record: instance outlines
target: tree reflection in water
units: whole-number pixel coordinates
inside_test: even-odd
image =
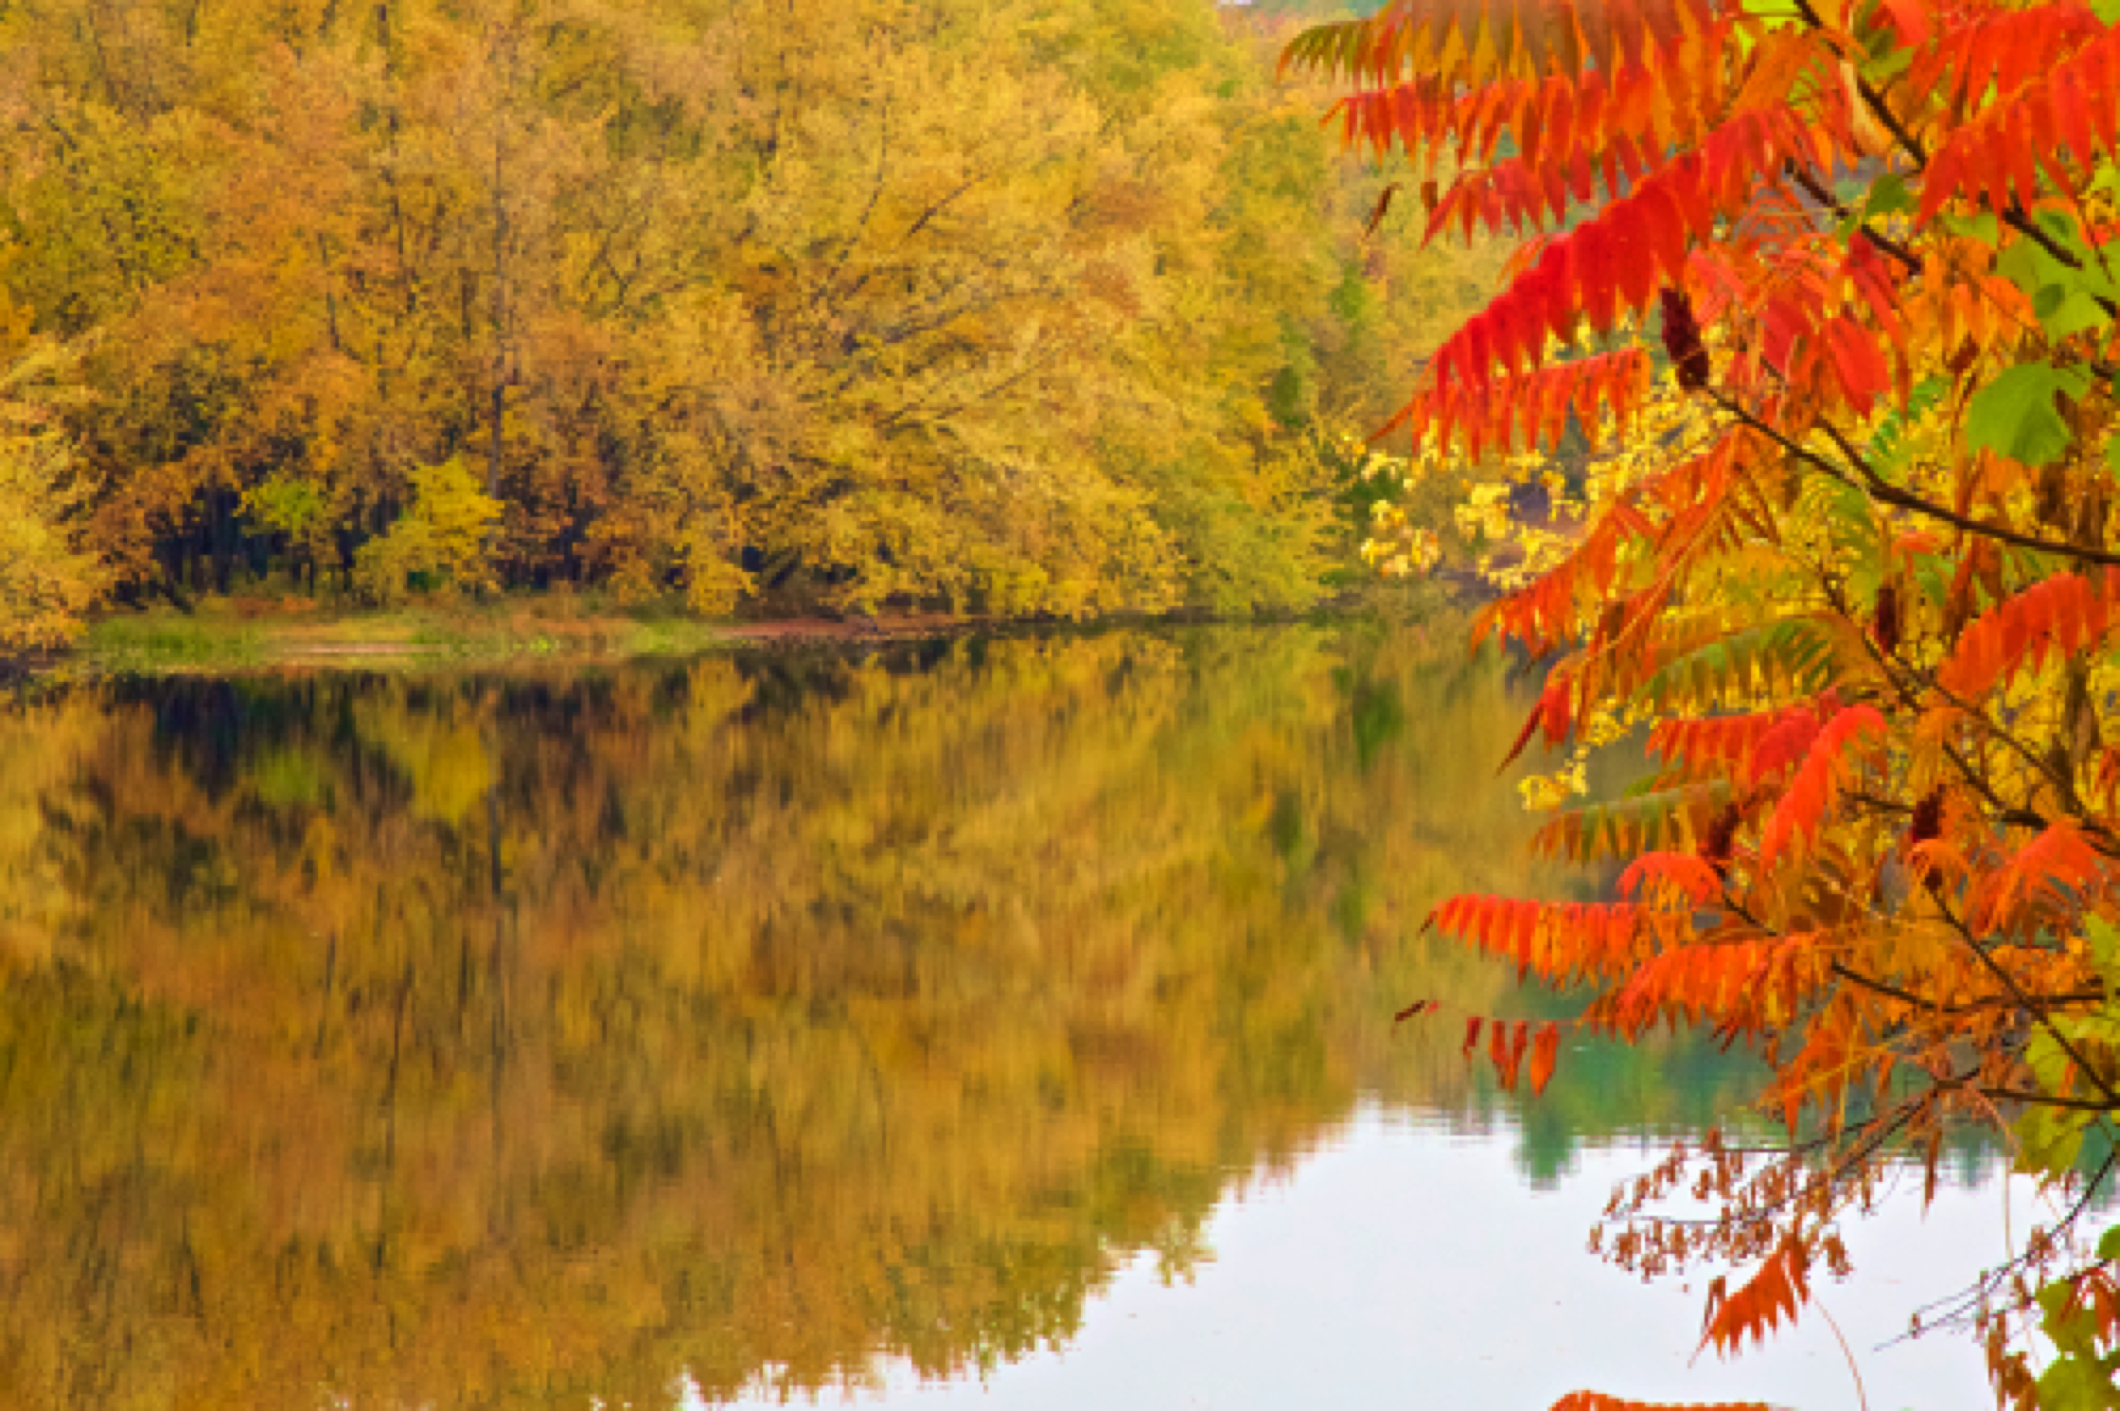
[[[1182,1273],[1214,1203],[1250,1176],[1282,1169],[1367,1094],[1473,1124],[1513,1103],[1467,1077],[1450,1032],[1390,1028],[1389,1011],[1417,996],[1521,1015],[1511,975],[1414,935],[1427,905],[1449,890],[1559,891],[1522,859],[1529,822],[1491,775],[1529,701],[1496,664],[1375,629],[1257,628],[983,641],[850,657],[724,658],[583,672],[405,677],[312,673],[55,690],[0,712],[0,1300],[0,1402],[21,1407],[669,1404],[685,1378],[714,1400],[773,1372],[795,1390],[859,1382],[885,1357],[940,1377],[1065,1339],[1119,1258],[1149,1248]],[[1660,1050],[1565,1065],[1528,1127],[1527,1164],[1550,1175],[1586,1136],[1701,1121],[1733,1104],[1744,1075]]]

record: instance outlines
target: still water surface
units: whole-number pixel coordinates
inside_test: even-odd
[[[891,1407],[1530,1407],[1578,1386],[1689,1402],[1737,1392],[1801,1406],[1854,1406],[1848,1365],[1815,1319],[1759,1360],[1687,1369],[1698,1301],[1678,1288],[1643,1289],[1582,1252],[1608,1188],[1662,1142],[1736,1114],[1756,1076],[1743,1062],[1684,1044],[1568,1052],[1544,1098],[1524,1106],[1467,1071],[1443,1027],[1391,1026],[1391,1011],[1419,997],[1484,1014],[1561,1015],[1564,998],[1517,994],[1507,973],[1416,934],[1428,906],[1460,889],[1586,895],[1597,884],[1526,860],[1527,821],[1493,771],[1529,701],[1495,664],[1379,629],[1288,627],[964,642],[944,647],[419,678],[329,672],[48,689],[0,710],[0,1404],[25,1407],[667,1406],[823,1396]],[[1827,1293],[1879,1407],[1983,1405],[1971,1351],[1934,1342],[1876,1352],[1916,1303],[2000,1256],[2005,1186],[1970,1149],[1920,1239],[1913,1210],[1855,1234],[1861,1281]]]

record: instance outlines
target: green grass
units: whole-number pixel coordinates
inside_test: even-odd
[[[739,636],[734,623],[702,621],[667,603],[628,608],[586,593],[517,593],[486,600],[435,600],[395,610],[327,607],[296,597],[203,597],[189,614],[170,607],[110,611],[95,621],[71,651],[31,672],[46,677],[101,675],[217,674],[290,666],[402,671],[484,662],[582,662],[694,654],[751,645],[802,646],[928,636],[968,625],[961,620],[919,615],[860,624],[844,635],[816,622],[792,626],[785,637]],[[1373,616],[1395,621],[1454,617],[1432,590],[1417,602],[1403,593],[1350,593],[1308,615],[1337,620]]]
[[[484,602],[418,606],[397,610],[290,609],[286,603],[251,599],[206,599],[190,614],[170,608],[113,612],[94,622],[71,654],[70,664],[96,672],[155,674],[188,671],[230,671],[284,663],[386,667],[511,658],[596,659],[692,653],[728,644],[727,632],[716,625],[667,613],[611,611],[577,599],[522,596]]]
[[[246,625],[197,619],[173,612],[151,612],[106,618],[93,624],[75,652],[79,659],[110,670],[159,671],[189,668],[235,668],[254,665],[263,657],[263,635]]]

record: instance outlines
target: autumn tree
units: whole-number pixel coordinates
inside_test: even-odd
[[[72,446],[56,422],[66,393],[67,361],[48,348],[26,353],[0,377],[0,652],[62,646],[80,631],[86,611],[102,592],[106,574],[97,558],[82,548]]]
[[[1433,926],[1548,981],[1590,987],[1582,1029],[1634,1041],[1667,1022],[1754,1046],[1774,1069],[1763,1103],[1787,1131],[1779,1152],[1740,1152],[1712,1135],[1628,1191],[1602,1236],[1611,1257],[1648,1275],[1723,1263],[1742,1271],[1710,1282],[1705,1343],[1726,1351],[1800,1313],[1814,1272],[1843,1266],[1838,1228],[1904,1160],[1936,1176],[1939,1146],[1956,1123],[1997,1127],[2064,1202],[2014,1259],[1916,1321],[1979,1335],[2001,1400],[2017,1406],[2111,1405],[2120,1321],[2120,1239],[2088,1228],[2115,1165],[2107,1120],[2120,1104],[2120,724],[2112,709],[2114,632],[2120,621],[2112,236],[2120,210],[2120,45],[2109,6],[1687,0],[1501,0],[1466,8],[1398,0],[1371,18],[1310,29],[1286,59],[1346,85],[1333,117],[1351,145],[1405,152],[1438,176],[1417,190],[1427,239],[1506,231],[1521,241],[1506,287],[1437,349],[1388,430],[1409,437],[1413,480],[1466,460],[1588,443],[1560,528],[1526,550],[1524,582],[1483,613],[1478,629],[1548,661],[1547,688],[1522,737],[1575,751],[1542,794],[1550,805],[1581,789],[1581,752],[1622,738],[1647,741],[1650,772],[1623,800],[1564,808],[1544,828],[1549,851],[1620,868],[1617,897],[1598,906],[1460,896],[1433,913]],[[1542,1083],[1556,1058],[1556,1030],[1475,1014],[1501,1073]],[[1686,1188],[1721,1201],[1707,1228],[1659,1217],[1661,1197]],[[2059,1353],[2036,1377],[2027,1352],[2038,1334]]]
[[[1073,0],[969,10],[934,0],[479,3],[161,5],[57,0],[0,14],[0,307],[76,353],[90,397],[68,409],[90,539],[126,600],[192,599],[276,577],[312,594],[359,594],[362,549],[416,511],[415,472],[458,458],[501,509],[481,570],[502,586],[598,585],[627,600],[677,594],[699,612],[929,605],[1059,617],[1193,605],[1237,611],[1310,605],[1346,546],[1329,501],[1344,473],[1335,434],[1377,410],[1375,365],[1427,331],[1423,279],[1450,258],[1382,256],[1336,224],[1381,178],[1337,169],[1305,106],[1274,88],[1262,24],[1201,1]]]

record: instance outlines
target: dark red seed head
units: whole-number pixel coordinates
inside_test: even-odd
[[[1725,807],[1711,822],[1699,845],[1699,855],[1720,873],[1724,872],[1729,862],[1738,829],[1743,819],[1743,810],[1740,804],[1733,802]]]
[[[1909,846],[1915,845],[1941,837],[1945,796],[1941,789],[1935,789],[1916,802],[1909,830]]]
[[[1894,654],[1902,639],[1901,609],[1898,595],[1892,584],[1886,583],[1879,588],[1874,606],[1872,634],[1879,651],[1886,656]]]
[[[1664,287],[1660,294],[1662,339],[1681,386],[1690,392],[1708,388],[1712,375],[1712,365],[1703,341],[1701,330],[1687,295],[1680,288]]]
[[[1907,836],[1907,847],[1909,851],[1921,844],[1941,837],[1944,818],[1944,792],[1938,787],[1916,802]],[[1934,867],[1923,868],[1916,864],[1926,888],[1933,894],[1941,894],[1943,887],[1943,877]]]

